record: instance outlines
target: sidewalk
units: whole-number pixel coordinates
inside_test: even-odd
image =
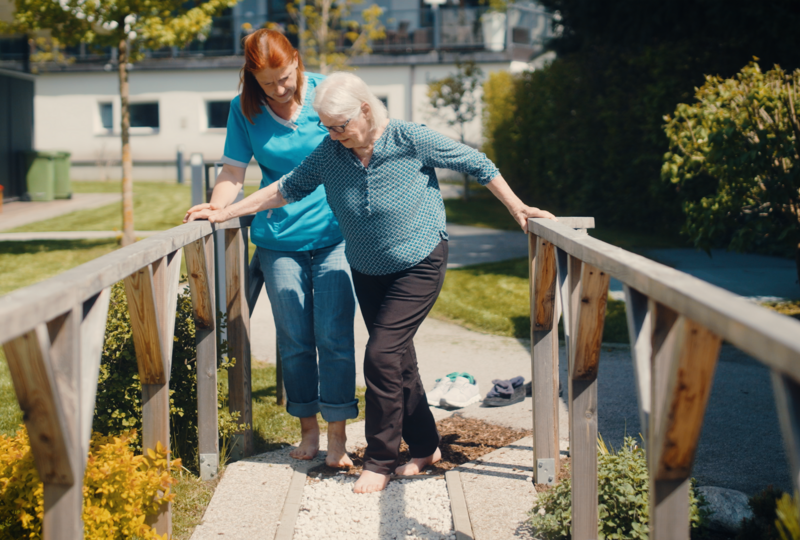
[[[14,228],[77,211],[97,208],[121,201],[121,194],[109,193],[75,193],[72,198],[47,202],[16,202],[4,203],[3,210],[0,214],[0,231],[6,231]]]

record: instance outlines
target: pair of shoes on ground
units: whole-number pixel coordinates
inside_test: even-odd
[[[494,407],[507,406],[513,404],[518,403],[524,400],[526,393],[526,387],[523,376],[518,376],[508,380],[502,380],[496,379],[492,381],[493,387],[486,396],[483,401],[483,406]]]
[[[438,406],[448,408],[462,408],[477,402],[480,400],[480,394],[477,382],[470,374],[466,373],[453,372],[437,380],[433,389],[427,393],[427,400],[430,406]]]

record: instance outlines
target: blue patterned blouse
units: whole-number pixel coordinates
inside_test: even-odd
[[[281,178],[278,185],[281,194],[289,203],[301,200],[321,185],[325,186],[328,202],[337,219],[346,242],[346,257],[352,268],[367,275],[385,275],[412,267],[428,256],[443,238],[447,238],[444,207],[434,167],[445,168],[472,175],[484,186],[499,174],[498,168],[483,154],[421,125],[391,119],[384,132],[375,143],[369,166],[365,167],[351,150],[326,136],[318,147],[295,169]]]

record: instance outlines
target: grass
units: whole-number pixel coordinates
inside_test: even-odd
[[[207,507],[210,502],[220,477],[208,482],[202,480],[198,477],[184,469],[173,471],[173,477],[179,481],[173,488],[176,495],[173,505],[173,540],[188,540],[197,526],[201,521]]]
[[[521,258],[448,270],[442,291],[432,311],[432,316],[460,324],[471,329],[491,334],[519,338],[530,338],[530,300],[527,259]],[[615,343],[629,343],[624,303],[609,298],[602,342]]]
[[[0,435],[14,435],[22,422],[22,413],[18,405],[5,356],[4,351],[0,347]]]
[[[778,302],[768,302],[763,304],[764,306],[777,312],[791,317],[797,320],[800,320],[800,300],[792,300],[794,301]]]
[[[69,269],[111,252],[119,247],[115,239],[97,240],[23,241],[0,242],[0,296],[19,288],[33,284],[56,275]]]

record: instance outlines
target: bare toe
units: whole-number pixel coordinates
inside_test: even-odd
[[[420,474],[425,467],[441,460],[441,452],[438,447],[432,455],[422,458],[414,458],[409,462],[395,469],[395,474],[399,476],[410,476]]]

